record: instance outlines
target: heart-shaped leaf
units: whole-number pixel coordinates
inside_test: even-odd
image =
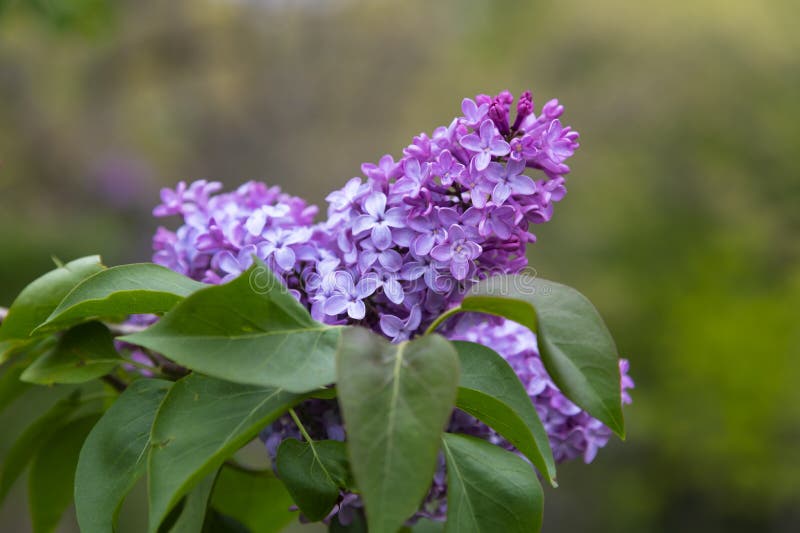
[[[546,478],[554,482],[556,468],[546,431],[531,400],[513,369],[499,354],[487,347],[474,343],[462,341],[454,341],[461,363],[461,377],[458,391],[457,406],[490,426],[503,436],[532,462]]]
[[[20,378],[25,382],[47,385],[58,383],[82,383],[110,373],[122,360],[115,349],[112,336],[107,327],[97,322],[92,322],[74,327],[64,334],[53,348],[37,359],[23,372]]]
[[[461,306],[472,307],[471,298],[505,298],[509,300],[508,307],[513,308],[516,300],[519,310],[513,314],[502,315],[518,322],[530,305],[535,309],[538,324],[536,331],[539,350],[543,363],[554,382],[568,398],[605,424],[621,437],[624,437],[624,423],[621,405],[620,378],[617,349],[613,339],[599,314],[589,300],[577,291],[564,285],[546,280],[519,275],[515,276],[496,276],[483,281],[474,287]]]
[[[211,376],[239,383],[270,387],[279,387],[292,392],[305,392],[320,388],[335,381],[335,354],[339,341],[341,328],[328,326],[314,321],[306,310],[262,263],[257,262],[247,271],[229,283],[199,290],[181,302],[153,326],[142,332],[126,336],[122,340],[151,349],[186,367]]]
[[[484,440],[465,435],[445,434],[443,444],[447,465],[448,498],[446,532],[461,533],[482,533],[488,531],[508,533],[535,533],[541,530],[543,511],[543,498],[542,489],[532,468],[524,459]]]
[[[150,531],[154,533],[170,511],[190,489],[204,477],[220,467],[227,458],[258,434],[265,426],[299,401],[302,397],[279,389],[237,384],[196,374],[191,374],[174,384],[159,408],[151,432],[151,446],[148,463],[148,480],[150,511]]]
[[[153,379],[142,379],[134,382],[120,395],[92,430],[85,442],[80,454],[75,477],[75,500],[77,519],[83,533],[106,533],[114,529],[116,516],[122,502],[135,483],[145,472],[151,427],[157,410],[172,383],[168,381]]]
[[[90,431],[99,419],[99,415],[94,414],[80,418],[61,427],[46,441],[42,443],[31,464],[29,475],[29,505],[34,533],[48,533],[54,531],[58,525],[64,512],[73,500],[75,471],[81,447]]]
[[[346,445],[342,442],[332,440],[301,442],[295,439],[285,439],[277,449],[276,462],[277,473],[305,517],[312,521],[318,521],[326,517],[338,500],[341,488],[347,487],[348,469]]]
[[[337,360],[337,386],[339,400],[348,434],[348,452],[356,483],[364,499],[370,532],[375,533],[395,533],[419,506],[431,484],[443,429],[453,409],[459,377],[458,357],[452,344],[441,336],[429,335],[409,342],[391,344],[381,337],[361,328],[351,328],[345,331]]]
[[[90,319],[150,313],[158,314],[167,312],[180,301],[194,292],[208,286],[162,266],[150,263],[143,263],[119,266],[100,271],[84,279],[69,292],[48,317],[46,322],[37,328],[36,332],[54,331]]]
[[[40,277],[24,288],[14,301],[9,309],[8,314],[0,326],[0,341],[4,344],[5,351],[0,354],[0,362],[4,361],[4,355],[15,346],[28,341],[33,330],[46,320],[68,292],[81,281],[91,275],[104,269],[99,256],[90,256],[72,261]]]

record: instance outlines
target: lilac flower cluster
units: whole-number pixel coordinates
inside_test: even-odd
[[[525,245],[536,239],[528,227],[551,219],[554,203],[564,198],[565,161],[578,146],[578,134],[559,122],[563,109],[555,100],[547,103],[537,117],[530,94],[526,91],[517,102],[515,120],[511,123],[512,94],[503,92],[493,97],[483,95],[462,101],[463,115],[429,135],[419,134],[397,162],[388,154],[377,163],[361,165],[366,179],[352,178],[343,188],[328,195],[328,220],[314,224],[315,206],[253,181],[228,194],[218,194],[220,183],[199,181],[162,192],[162,203],[153,211],[156,216],[182,215],[184,223],[175,233],[160,227],[154,239],[155,261],[204,282],[217,283],[230,280],[248,267],[254,254],[264,260],[287,284],[318,320],[330,323],[359,323],[400,341],[408,338],[460,298],[472,283],[491,274],[516,272],[526,265]],[[543,175],[536,180],[524,174],[536,171]]]
[[[264,260],[316,319],[329,324],[360,324],[399,342],[422,332],[436,316],[459,302],[469,287],[490,275],[520,272],[527,264],[525,246],[536,239],[529,226],[549,221],[555,204],[565,196],[566,160],[578,149],[578,134],[559,121],[564,108],[555,100],[546,103],[537,116],[529,91],[519,96],[512,121],[513,96],[506,90],[495,96],[482,95],[462,101],[462,115],[430,134],[418,134],[396,162],[390,154],[361,167],[364,177],[355,177],[327,196],[327,220],[315,223],[316,207],[258,182],[248,182],[232,193],[220,193],[220,183],[201,181],[162,191],[162,202],[153,212],[158,217],[179,215],[184,223],[175,232],[160,227],[154,238],[155,262],[207,283],[225,283],[250,267],[254,255]],[[611,431],[565,398],[549,379],[538,357],[534,334],[513,323],[468,316],[450,327],[449,336],[488,344],[505,357],[519,375],[546,426],[558,461],[580,456],[588,463],[608,440]],[[297,407],[313,438],[344,440],[345,434],[335,401],[311,400]],[[446,508],[445,468],[442,462],[419,515],[442,519]],[[476,435],[510,448],[498,434],[463,412],[455,411],[449,429]],[[283,417],[261,434],[272,457],[282,439],[301,436],[289,417]],[[343,524],[361,504],[358,497],[345,493],[334,512]],[[623,391],[633,385],[623,370]]]

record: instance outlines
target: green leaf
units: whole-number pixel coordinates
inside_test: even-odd
[[[381,337],[361,328],[351,328],[344,331],[337,362],[337,387],[348,436],[348,452],[355,480],[364,498],[370,533],[395,533],[418,507],[430,486],[436,463],[442,431],[453,410],[459,376],[458,356],[451,343],[436,334],[400,344],[390,344]]]
[[[70,291],[48,317],[46,322],[38,327],[36,332],[57,330],[89,319],[150,313],[159,314],[169,311],[180,301],[194,292],[208,286],[167,268],[151,263],[139,263],[119,266],[100,271],[83,280]]]
[[[548,480],[554,482],[556,470],[555,463],[546,431],[531,400],[513,369],[500,355],[490,348],[474,343],[462,341],[454,341],[461,362],[461,375],[456,405],[461,409],[482,421],[494,429],[504,437],[531,461]]]
[[[296,518],[298,513],[288,509],[294,504],[283,483],[270,472],[252,472],[226,466],[221,469],[211,501],[212,507],[221,513],[235,519],[248,527],[252,533],[278,533]]]
[[[443,533],[445,525],[444,523],[428,519],[421,519],[409,530],[413,533]]]
[[[99,415],[94,414],[80,418],[61,427],[42,444],[32,462],[29,474],[29,503],[34,533],[46,533],[54,531],[58,525],[64,512],[73,500],[75,471],[81,448],[88,434],[99,419]]]
[[[213,508],[209,508],[205,520],[202,533],[253,533],[253,531],[234,518],[223,514]]]
[[[256,436],[258,432],[303,397],[278,389],[252,386],[228,382],[196,374],[191,374],[175,383],[159,407],[151,432],[151,447],[148,461],[150,517],[150,531],[155,531],[168,513],[192,487],[204,477],[215,470],[237,450]]]
[[[624,439],[624,422],[622,412],[618,353],[613,339],[598,312],[585,296],[569,287],[550,281],[522,276],[496,276],[483,281],[475,287],[465,301],[478,297],[508,298],[521,301],[520,306],[531,305],[535,308],[538,319],[537,341],[542,360],[553,381],[568,398],[605,424]],[[516,321],[512,315],[506,317]]]
[[[28,427],[7,452],[0,476],[0,504],[4,499],[14,482],[25,469],[38,450],[42,443],[48,439],[80,405],[80,393],[76,391],[68,397],[59,401],[44,414]]]
[[[173,526],[169,529],[169,533],[200,533],[203,529],[204,523],[206,520],[208,502],[214,487],[217,476],[217,472],[213,472],[204,478],[184,499],[182,509],[178,518]]]
[[[542,490],[535,473],[527,462],[515,454],[477,438],[463,435],[445,434],[443,444],[447,465],[448,497],[446,532],[467,533],[493,531],[508,533],[535,533],[541,530],[543,510],[543,497]]]
[[[463,300],[460,306],[462,311],[479,312],[503,317],[518,323],[526,327],[535,332],[537,329],[537,321],[536,312],[533,306],[529,303],[523,300],[489,296],[478,295],[474,289],[471,294]]]
[[[110,373],[122,360],[115,349],[112,336],[108,328],[98,322],[91,322],[73,328],[66,332],[52,349],[32,363],[21,375],[21,379],[26,382],[47,385],[58,383],[83,383]]]
[[[19,379],[25,368],[24,364],[17,363],[11,365],[5,369],[0,377],[0,414],[19,397],[23,394],[30,388],[30,384],[24,382]]]
[[[335,381],[335,354],[339,341],[341,328],[317,323],[262,263],[258,262],[247,271],[229,283],[200,290],[188,297],[154,325],[142,332],[122,337],[125,341],[151,349],[190,369],[225,380],[265,387],[279,387],[292,392],[305,392],[320,388]]]
[[[14,301],[0,327],[0,341],[13,341],[6,344],[7,349],[11,346],[27,342],[34,329],[47,319],[52,312],[70,290],[81,281],[91,275],[104,269],[99,256],[89,256],[68,263],[64,266],[51,271],[37,279],[24,288]]]
[[[81,451],[77,467],[75,483],[75,496],[76,512],[81,531],[85,533],[106,533],[113,530],[117,514],[123,499],[146,470],[146,458],[150,443],[149,438],[152,425],[156,412],[172,383],[168,381],[153,379],[142,379],[133,382],[109,408],[89,435]]]
[[[330,440],[311,442],[304,442],[294,439],[287,439],[282,442],[277,451],[276,460],[277,473],[305,517],[312,521],[317,521],[326,517],[339,499],[339,489],[348,487],[348,468],[346,447],[344,442]]]

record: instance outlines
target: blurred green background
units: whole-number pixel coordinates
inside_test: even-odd
[[[230,188],[248,179],[262,179],[322,205],[325,193],[359,172],[359,164],[390,152],[397,157],[413,135],[451,121],[464,95],[531,88],[538,105],[555,96],[567,106],[566,121],[581,132],[582,147],[572,162],[568,195],[529,253],[540,275],[575,286],[589,296],[604,314],[636,381],[634,404],[627,409],[628,442],[612,442],[591,466],[573,462],[560,468],[560,487],[547,493],[545,532],[795,532],[800,530],[800,38],[796,0],[590,1],[525,2],[503,1],[207,0],[159,2],[155,0],[0,1],[0,305],[8,305],[24,284],[51,267],[51,253],[65,259],[101,252],[109,264],[147,260],[159,187],[184,179],[220,179]],[[0,419],[0,454],[5,451],[31,411],[50,400],[46,392],[29,393]],[[0,531],[28,532],[23,486],[0,511]],[[124,531],[138,531],[141,496],[123,514]],[[75,531],[70,516],[61,529]]]

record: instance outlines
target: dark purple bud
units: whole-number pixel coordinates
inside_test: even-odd
[[[530,91],[525,91],[520,97],[517,106],[517,114],[512,130],[516,132],[523,120],[533,112],[533,100]]]

